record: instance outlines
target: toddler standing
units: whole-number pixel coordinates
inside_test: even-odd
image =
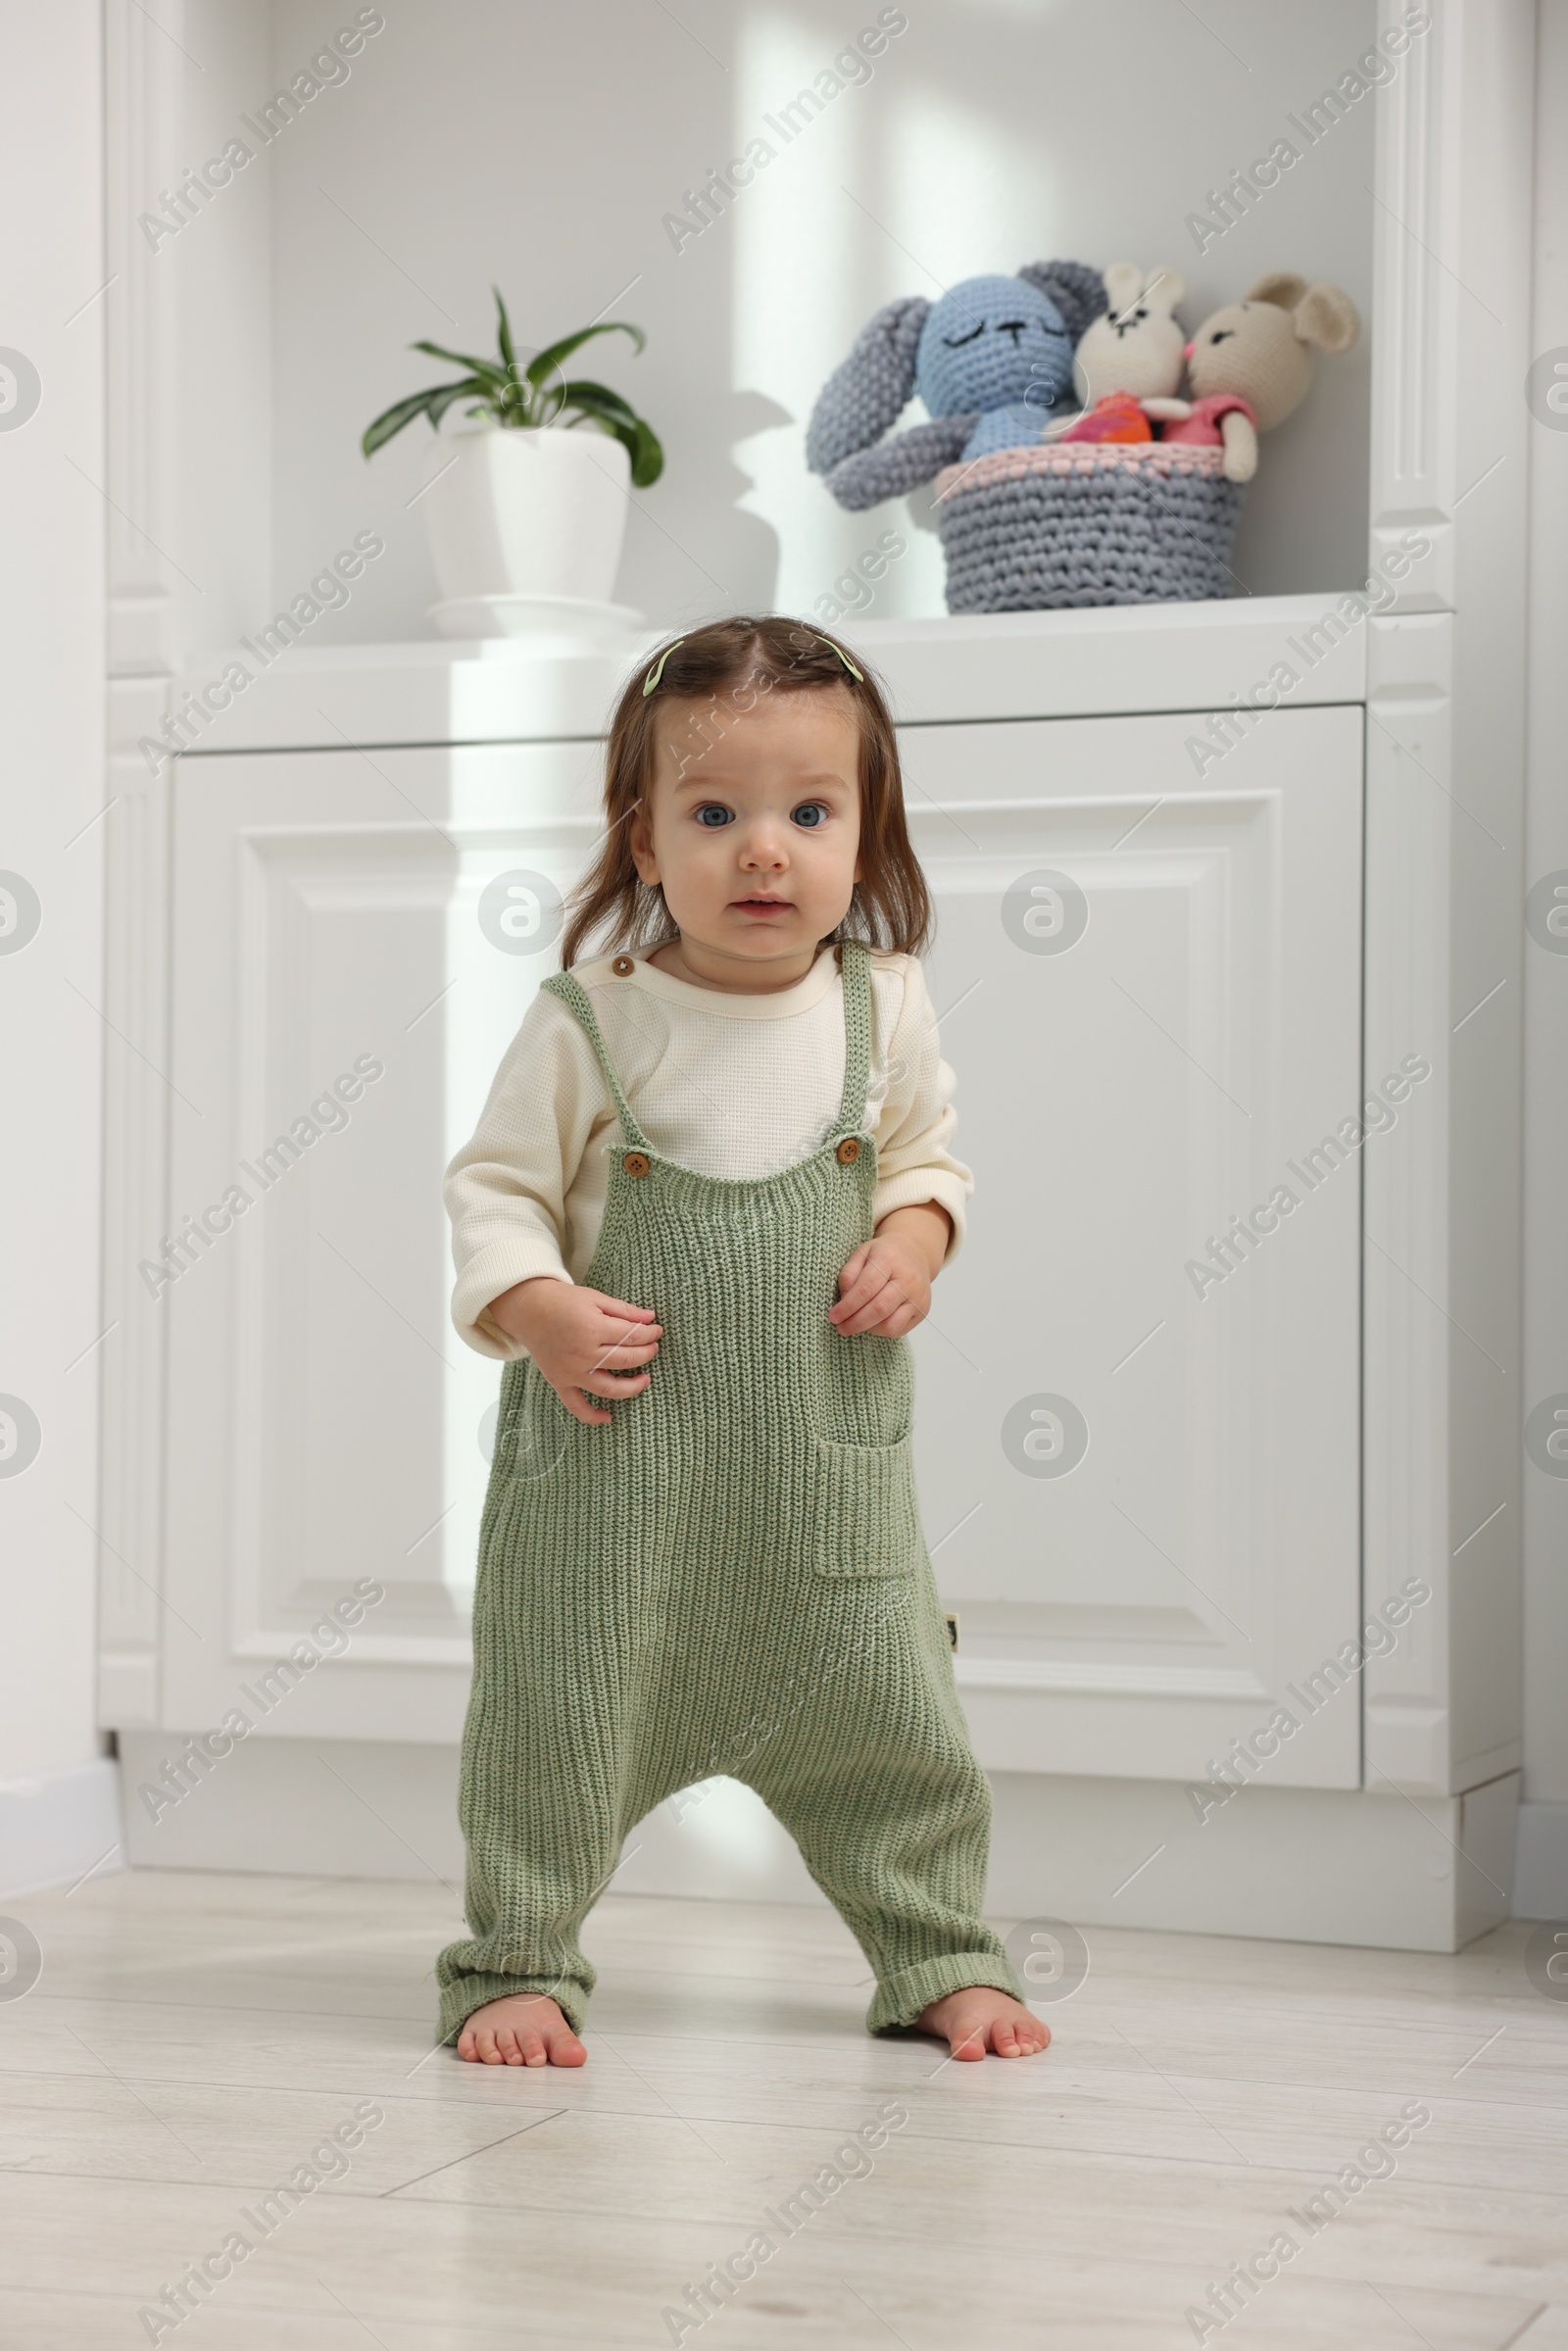
[[[674,1791],[720,1772],[747,1782],[788,1829],[876,1971],[867,2028],[919,2027],[964,2057],[1028,2055],[1047,2044],[995,1933],[980,1919],[991,1804],[962,1718],[913,1482],[908,1331],[929,1311],[931,1280],[960,1239],[970,1174],[951,1153],[953,1089],[916,957],[931,932],[930,899],[906,833],[895,731],[877,684],[833,642],[784,617],[718,621],[668,645],[621,695],[608,744],[604,846],[572,905],[560,974],[544,983],[498,1073],[477,1131],[447,1171],[457,1268],[454,1318],[467,1344],[506,1362],[475,1590],[473,1676],[459,1788],[470,1935],[440,1954],[441,2036],[482,2063],[577,2065],[594,1972],[576,1938],[634,1824]]]

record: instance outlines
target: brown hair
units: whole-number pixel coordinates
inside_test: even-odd
[[[613,713],[607,746],[604,805],[606,831],[596,858],[571,896],[562,948],[563,968],[569,968],[591,939],[597,953],[653,948],[678,936],[660,888],[643,883],[631,856],[630,820],[646,800],[653,780],[658,706],[666,699],[710,704],[690,723],[698,757],[712,745],[705,728],[724,732],[719,699],[743,714],[762,692],[846,689],[856,707],[859,726],[860,871],[846,916],[829,937],[919,955],[930,942],[935,920],[927,885],[907,833],[894,722],[880,685],[859,656],[854,661],[831,640],[790,616],[737,616],[698,628],[655,653],[626,683]]]

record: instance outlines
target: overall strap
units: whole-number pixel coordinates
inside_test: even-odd
[[[572,973],[565,971],[553,975],[541,983],[541,988],[557,997],[574,1013],[588,1035],[620,1123],[624,1140],[628,1147],[652,1152],[653,1148],[637,1121],[623,1093],[612,1062],[588,994]]]
[[[835,1134],[844,1134],[863,1128],[867,1097],[872,1022],[869,950],[858,942],[844,942],[842,949],[842,980],[846,1040],[844,1087]]]

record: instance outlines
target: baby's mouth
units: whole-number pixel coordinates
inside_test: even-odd
[[[792,902],[773,896],[758,895],[731,902],[738,909],[756,912],[781,912],[790,909]]]

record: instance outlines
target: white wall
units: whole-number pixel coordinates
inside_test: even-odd
[[[420,637],[435,589],[415,494],[422,422],[367,466],[358,436],[380,408],[448,371],[406,346],[419,338],[487,350],[499,281],[520,336],[536,347],[607,311],[647,328],[647,353],[606,337],[578,363],[628,393],[667,441],[667,477],[635,499],[618,594],[662,621],[755,605],[806,609],[902,509],[846,516],[803,466],[802,433],[817,389],[870,314],[888,299],[1053,255],[1173,264],[1189,278],[1188,325],[1275,267],[1340,282],[1364,310],[1370,277],[1372,98],[1308,152],[1256,211],[1200,253],[1185,221],[1228,170],[1267,151],[1295,112],[1351,66],[1373,26],[1371,0],[1325,0],[1311,11],[1217,0],[1197,15],[1159,0],[912,0],[868,84],[846,89],[698,239],[675,251],[662,221],[710,165],[722,166],[877,13],[876,0],[658,6],[614,0],[553,11],[501,0],[392,8],[342,86],[325,90],[158,260],[187,277],[198,324],[184,345],[190,561],[207,596],[186,599],[192,648],[214,647],[260,620],[251,506],[265,494],[271,518],[270,598],[291,597],[357,529],[375,526],[389,545],[347,608],[318,623],[318,640]],[[1234,565],[1250,591],[1330,590],[1365,573],[1368,348],[1323,366],[1306,406],[1272,436],[1241,524]],[[338,22],[315,0],[275,0],[270,66],[261,66],[254,0],[199,0],[184,37],[207,71],[185,75],[206,133],[254,111]],[[878,615],[942,611],[940,551],[923,531],[878,592]],[[272,443],[264,450],[250,394],[268,367],[275,399]],[[270,233],[275,267],[270,298],[261,264]]]
[[[1568,1478],[1547,1475],[1527,1452],[1524,1470],[1525,1666],[1524,1802],[1515,1906],[1529,1916],[1568,1916]],[[1568,1389],[1568,954],[1549,951],[1528,934],[1524,944],[1525,1032],[1525,1354],[1521,1413]],[[1562,653],[1568,641],[1568,416],[1555,429],[1537,419],[1531,428],[1531,518],[1526,886],[1568,870],[1568,795],[1564,788],[1564,745],[1568,740],[1568,681]],[[1542,0],[1539,48],[1534,354],[1556,352],[1568,363],[1568,161],[1562,132],[1568,121],[1568,0]]]
[[[116,1837],[111,1770],[93,1727],[94,1578],[101,1173],[103,730],[105,485],[100,27],[93,0],[57,0],[50,8],[12,12],[7,24],[11,103],[0,160],[0,204],[26,232],[10,240],[3,343],[25,354],[40,379],[38,407],[26,420],[0,431],[0,659],[3,757],[0,760],[0,868],[25,877],[42,912],[29,943],[0,955],[0,1093],[7,1136],[0,1175],[6,1298],[0,1342],[0,1393],[20,1399],[38,1426],[39,1449],[25,1468],[9,1436],[0,1451],[0,1895],[84,1872]]]

